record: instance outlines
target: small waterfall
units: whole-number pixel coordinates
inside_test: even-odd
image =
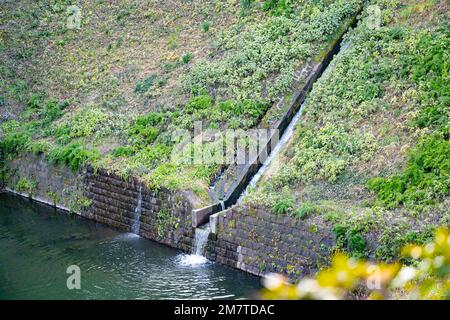
[[[254,187],[267,170],[274,159],[276,157],[292,136],[295,131],[295,126],[300,119],[303,112],[304,107],[306,103],[306,99],[297,112],[284,132],[278,143],[264,162],[258,171],[253,177],[240,197],[237,203],[241,203],[241,201],[245,196],[248,192],[250,188]]]
[[[290,139],[295,131],[295,126],[300,120],[305,106],[307,102],[307,98],[306,98],[286,129],[283,134],[278,143],[272,151],[258,171],[253,177],[242,194],[241,195],[238,200],[238,203],[242,203],[242,200],[248,192],[252,187],[256,186],[257,183],[265,173],[271,164],[279,153],[284,147]],[[321,78],[325,76],[335,68],[337,59],[336,56],[329,64],[325,69],[320,77]],[[340,56],[351,47],[351,41],[344,41],[340,46],[339,53],[335,56],[339,55]]]
[[[207,223],[205,228],[200,228],[200,227],[195,229],[195,235],[193,249],[193,254],[197,255],[198,256],[203,256],[205,247],[207,243],[208,237],[211,231],[211,229],[209,223]]]
[[[134,222],[131,229],[131,232],[137,235],[139,235],[140,225],[140,219],[142,211],[142,186],[139,186],[138,196],[137,199],[137,203],[134,214]]]
[[[195,229],[195,233],[194,242],[192,248],[192,254],[184,254],[180,255],[179,264],[186,266],[196,266],[205,264],[209,261],[202,255],[204,254],[210,232],[211,232],[210,224],[208,223],[204,225]]]

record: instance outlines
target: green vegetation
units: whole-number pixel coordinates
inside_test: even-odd
[[[305,104],[304,113],[287,148],[280,156],[281,165],[270,173],[245,200],[249,205],[265,207],[276,214],[332,226],[339,248],[356,257],[375,257],[389,261],[395,259],[405,241],[426,242],[435,226],[449,223],[448,206],[450,195],[450,157],[449,58],[448,4],[438,0],[405,1],[395,0],[309,0],[179,1],[175,10],[174,3],[117,2],[89,1],[79,4],[83,16],[80,30],[67,29],[66,2],[50,0],[38,1],[25,0],[18,3],[5,3],[0,15],[3,27],[0,33],[0,105],[2,109],[0,149],[6,158],[15,158],[26,152],[41,153],[50,161],[78,170],[87,163],[116,173],[124,177],[137,176],[151,188],[190,189],[205,203],[209,201],[208,186],[222,167],[218,165],[191,165],[189,155],[183,164],[169,162],[171,156],[179,156],[172,134],[179,128],[194,132],[194,122],[201,120],[204,129],[246,129],[267,125],[279,115],[276,103],[280,97],[292,98],[295,72],[312,61],[317,61],[364,4],[376,4],[381,9],[380,26],[374,26],[370,10],[364,10],[361,23],[344,38],[348,46],[337,55],[329,69],[316,83]],[[159,217],[161,233],[167,217],[163,211]],[[28,187],[22,180],[20,188]]]
[[[201,27],[203,31],[204,32],[209,32],[210,28],[210,23],[208,21],[204,21],[203,23],[202,21]]]
[[[53,163],[60,163],[64,164],[68,166],[75,171],[79,169],[86,161],[93,161],[98,158],[99,154],[97,150],[91,150],[87,149],[82,145],[78,143],[72,143],[65,146],[61,146],[54,149],[49,153],[49,160]]]
[[[49,199],[50,199],[53,206],[56,207],[57,207],[58,203],[59,203],[60,199],[57,193],[51,190],[47,190],[46,194]]]
[[[193,56],[191,53],[186,53],[182,55],[181,60],[183,64],[187,64],[192,60]]]
[[[81,195],[72,195],[68,200],[68,208],[70,212],[70,213],[75,214],[81,211],[86,209],[92,204],[91,200]]]
[[[179,164],[167,163],[174,150],[171,134],[180,128],[193,131],[195,121],[202,120],[204,128],[227,129],[247,129],[257,126],[280,95],[290,95],[294,78],[293,72],[321,53],[341,30],[341,26],[357,13],[363,0],[309,0],[300,2],[284,1],[192,1],[172,3],[118,2],[111,4],[100,1],[76,3],[82,14],[81,29],[70,29],[67,24],[67,2],[48,0],[38,2],[26,0],[16,5],[6,3],[0,14],[3,28],[0,35],[1,103],[11,115],[1,125],[2,132],[1,147],[8,158],[14,158],[24,152],[42,153],[53,162],[67,165],[74,170],[80,169],[86,162],[115,172],[124,177],[138,176],[153,188],[169,188],[190,189],[208,202],[207,188],[220,166]]]
[[[294,204],[294,202],[292,198],[290,197],[283,197],[273,205],[272,209],[273,211],[274,212],[278,214],[286,214],[292,211]]]
[[[228,98],[233,97],[239,101],[246,99],[254,99],[258,100],[267,99],[271,102],[281,94],[287,93],[293,81],[295,65],[319,51],[324,42],[336,32],[345,19],[356,14],[362,1],[338,1],[333,2],[323,1],[307,1],[307,3],[288,5],[296,15],[269,15],[264,22],[247,19],[245,29],[237,28],[221,36],[218,40],[217,47],[226,49],[230,52],[225,59],[219,59],[211,61],[200,61],[184,79],[183,84],[185,89],[195,95],[203,92],[214,93],[214,98]],[[265,1],[262,9],[268,11],[285,6],[277,1]],[[319,13],[316,17],[311,14],[312,9]]]
[[[25,132],[21,132],[19,133],[13,133],[6,136],[2,141],[2,149],[5,154],[15,155],[22,151],[26,150],[28,146],[32,140],[29,134]],[[10,122],[12,123],[8,123],[8,126],[3,126],[6,127],[9,129],[13,127],[16,123]],[[17,126],[18,128],[18,123]]]
[[[35,154],[45,153],[50,161],[55,163],[59,162],[69,166],[72,170],[77,170],[87,161],[92,161],[99,157],[99,153],[97,150],[88,148],[79,142],[69,142],[76,138],[90,136],[94,133],[101,130],[96,130],[96,126],[102,125],[104,130],[104,121],[106,117],[101,111],[91,110],[85,110],[75,114],[68,122],[62,122],[58,125],[55,125],[55,121],[62,117],[64,111],[69,105],[68,101],[59,102],[49,99],[45,99],[43,94],[32,94],[22,115],[21,122],[13,120],[6,122],[1,125],[4,135],[0,145],[7,157],[13,157],[23,152],[31,152]],[[56,144],[49,142],[48,137],[54,137]]]
[[[312,215],[320,212],[319,208],[315,204],[307,202],[300,204],[300,207],[293,211],[290,215],[293,217],[300,219],[305,219],[311,216]]]
[[[410,151],[406,167],[404,171],[389,178],[374,178],[369,181],[369,188],[377,192],[377,199],[380,204],[390,208],[394,208],[402,204],[416,207],[433,204],[435,200],[441,200],[450,194],[450,141],[445,140],[442,136],[435,135],[427,138],[420,142],[418,146]]]
[[[135,92],[140,93],[142,94],[147,92],[154,84],[156,80],[156,75],[150,75],[147,77],[142,81],[138,81],[135,88]]]
[[[361,231],[358,227],[348,228],[346,226],[339,224],[333,225],[333,231],[336,237],[337,243],[338,248],[342,248],[348,251],[350,255],[356,258],[363,258],[367,256],[367,249],[366,247],[367,243],[364,237],[361,233]]]
[[[178,227],[179,222],[179,218],[176,218],[168,209],[164,208],[163,208],[157,213],[156,218],[156,225],[158,237],[162,238],[168,236],[168,233],[174,230]]]
[[[385,231],[380,238],[380,242],[376,249],[375,253],[375,257],[380,258],[386,261],[391,262],[397,260],[402,247],[403,247],[407,244],[423,245],[431,241],[435,232],[435,228],[431,227],[427,227],[420,231],[410,230],[411,229],[406,227],[400,228],[395,228],[395,227]],[[409,259],[400,258],[405,263],[410,264],[413,262]]]
[[[265,11],[269,11],[271,14],[276,15],[289,15],[294,13],[292,2],[287,0],[265,0],[263,4],[262,9]]]

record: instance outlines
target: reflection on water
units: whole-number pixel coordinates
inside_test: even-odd
[[[74,216],[70,216],[47,207],[12,195],[0,194],[0,299],[184,299],[236,298],[248,296],[260,287],[259,280],[244,273],[213,263],[190,263],[186,259],[187,255],[132,234],[124,234],[102,225]],[[69,265],[78,265],[81,269],[81,290],[68,290],[66,286],[67,277],[66,270]]]

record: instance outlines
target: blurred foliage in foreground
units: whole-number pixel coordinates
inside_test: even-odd
[[[321,271],[313,278],[304,278],[296,285],[289,284],[283,276],[274,274],[267,276],[264,281],[265,287],[261,293],[262,299],[348,299],[355,295],[356,291],[362,290],[366,292],[369,299],[450,299],[450,229],[437,229],[434,241],[422,246],[408,245],[403,248],[403,255],[413,260],[411,265],[403,265],[399,262],[391,264],[382,263],[378,264],[361,260],[350,258],[343,254],[338,254],[333,258],[331,266],[327,269]]]

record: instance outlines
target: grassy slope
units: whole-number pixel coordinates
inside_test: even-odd
[[[308,101],[303,118],[288,146],[278,159],[278,164],[271,167],[262,181],[246,200],[250,205],[267,207],[276,214],[287,214],[321,224],[331,224],[342,248],[357,256],[371,255],[384,260],[395,259],[403,242],[422,242],[428,240],[435,225],[450,223],[450,202],[449,79],[449,10],[448,1],[423,1],[372,1],[382,8],[383,25],[379,30],[367,29],[367,17],[347,38],[351,46],[336,58],[332,69],[316,83]]]
[[[187,188],[204,197],[211,177],[217,172],[217,166],[181,166],[167,163],[174,144],[170,135],[177,127],[192,130],[194,120],[201,120],[211,128],[247,128],[255,126],[278,96],[289,92],[294,69],[319,52],[333,37],[344,20],[355,13],[361,1],[295,1],[293,6],[283,1],[118,1],[24,0],[19,2],[7,1],[1,5],[0,19],[3,24],[0,30],[1,86],[0,97],[2,121],[12,119],[3,124],[2,148],[11,158],[24,151],[46,154],[51,161],[64,163],[76,170],[87,161],[123,175],[139,175],[153,187]],[[71,3],[81,8],[81,30],[66,29],[67,7]]]
[[[1,120],[15,119],[20,123],[7,123],[3,128],[5,136],[18,134],[14,142],[19,145],[17,152],[26,149],[37,153],[42,151],[55,160],[63,160],[75,170],[85,161],[95,162],[110,154],[116,147],[127,144],[129,127],[137,116],[156,110],[177,110],[189,96],[180,89],[180,77],[198,60],[208,57],[212,50],[214,37],[237,21],[239,6],[216,1],[78,1],[61,0],[25,1],[9,1],[1,5],[0,18],[1,22],[0,37],[1,84],[0,89]],[[66,28],[67,14],[66,9],[72,3],[81,9],[81,30],[70,30]],[[129,175],[138,167],[145,167],[150,161],[144,161],[126,170]],[[34,137],[31,144],[28,136]],[[22,124],[28,126],[24,131]]]

